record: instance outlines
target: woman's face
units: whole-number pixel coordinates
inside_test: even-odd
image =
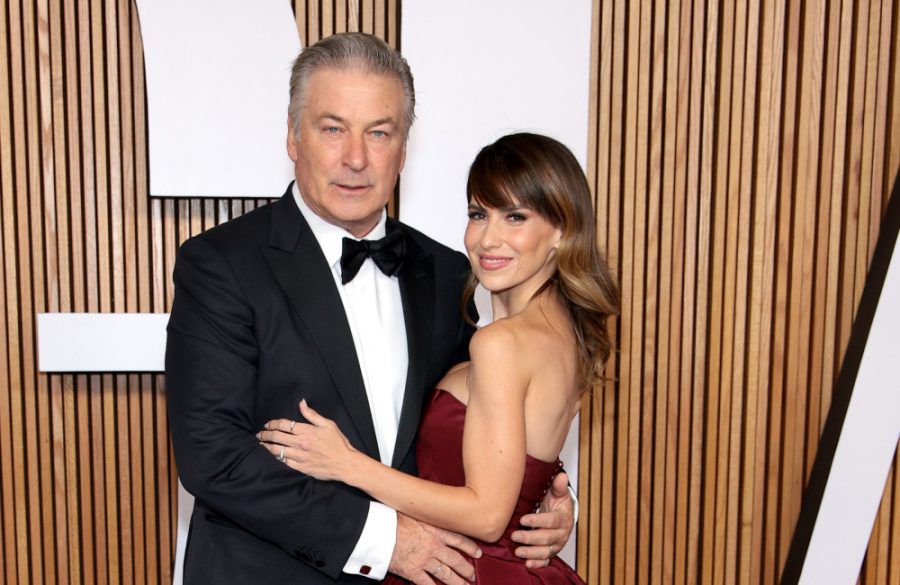
[[[493,293],[520,290],[530,297],[556,270],[555,249],[561,238],[561,231],[531,209],[516,204],[505,208],[488,208],[473,200],[469,207],[469,219],[465,234],[465,244],[473,271],[481,285]]]

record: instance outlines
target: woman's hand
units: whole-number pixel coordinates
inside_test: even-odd
[[[281,461],[296,470],[322,480],[338,480],[346,483],[350,473],[355,467],[359,453],[352,446],[334,422],[316,412],[303,399],[300,403],[300,412],[310,424],[284,419],[278,419],[267,422],[264,430],[256,435],[261,444]]]

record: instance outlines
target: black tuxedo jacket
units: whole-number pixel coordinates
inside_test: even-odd
[[[179,251],[174,271],[175,299],[168,327],[166,359],[166,389],[170,427],[179,477],[196,499],[190,530],[184,572],[186,584],[213,583],[372,583],[366,578],[341,573],[361,533],[368,511],[369,496],[344,484],[315,480],[286,467],[259,445],[255,435],[272,418],[299,418],[298,403],[303,397],[322,414],[334,420],[356,448],[377,459],[378,447],[352,337],[332,273],[289,188],[282,199],[186,241]],[[466,359],[472,328],[463,321],[460,306],[461,293],[469,268],[464,256],[389,218],[387,231],[400,230],[406,235],[408,257],[399,276],[410,362],[392,466],[415,473],[414,442],[425,395],[453,363]]]

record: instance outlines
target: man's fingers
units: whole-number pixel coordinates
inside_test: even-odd
[[[568,487],[568,475],[564,472],[559,472],[553,479],[550,491],[554,497],[558,497],[569,496]]]
[[[552,545],[539,545],[537,546],[521,546],[516,548],[515,551],[516,556],[520,558],[541,561],[547,561],[555,555],[560,549]]]
[[[546,547],[550,545],[555,545],[560,546],[559,542],[564,540],[568,534],[568,531],[561,529],[546,529],[537,531],[523,530],[517,530],[512,533],[511,539],[515,542],[532,547]],[[527,558],[546,558],[538,554],[539,555],[526,557]]]
[[[560,512],[547,512],[543,513],[534,513],[521,516],[520,523],[524,526],[534,528],[559,529],[564,529],[568,523],[570,517]]]
[[[428,571],[430,575],[434,580],[447,585],[466,585],[467,581],[461,577],[445,564],[441,564],[433,569],[429,569]]]
[[[480,558],[482,553],[477,544],[472,540],[466,537],[450,531],[435,528],[434,531],[439,539],[446,545],[462,552],[473,558]]]
[[[402,514],[398,514],[397,539],[390,565],[389,571],[417,583],[439,582],[448,585],[466,585],[468,578],[474,578],[474,568],[461,552],[473,556],[480,556],[480,551],[475,543],[469,539],[412,519]],[[424,580],[423,572],[427,574],[428,580]]]
[[[437,559],[441,564],[433,574],[437,578],[450,585],[457,582],[451,578],[456,577],[459,585],[467,581],[473,581],[475,576],[474,567],[463,556],[454,550],[446,547],[444,550],[438,552]]]

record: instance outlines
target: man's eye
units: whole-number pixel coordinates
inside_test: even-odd
[[[328,127],[324,127],[323,131],[328,134],[336,134],[339,132],[339,128],[335,126],[326,126]]]
[[[383,138],[388,136],[387,132],[383,130],[376,130],[372,131],[372,136],[376,138]]]

